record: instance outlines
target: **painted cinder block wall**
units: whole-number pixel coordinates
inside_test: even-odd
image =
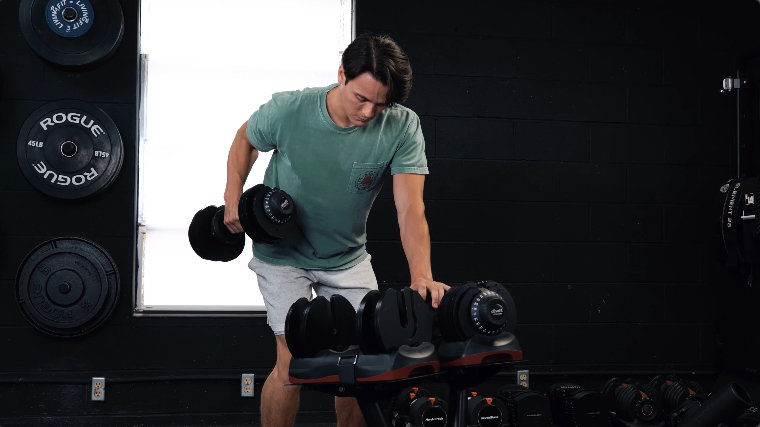
[[[432,239],[434,277],[447,283],[491,279],[505,283],[516,298],[519,316],[518,336],[531,363],[551,366],[551,371],[596,370],[692,370],[708,372],[716,370],[715,285],[717,266],[711,241],[717,188],[733,174],[734,94],[720,93],[722,79],[735,74],[735,60],[755,44],[749,24],[760,12],[757,2],[624,2],[578,1],[440,2],[359,2],[357,18],[358,33],[369,31],[387,34],[399,42],[409,55],[414,72],[413,90],[406,104],[421,116],[430,169],[424,193]],[[391,218],[394,210],[391,191],[385,192],[370,215],[369,244],[382,283],[397,287],[409,280],[408,270],[400,267],[403,253]],[[730,20],[716,18],[715,10],[725,5],[734,11]]]
[[[551,374],[533,377],[538,388],[562,376],[595,385],[609,372],[696,371],[708,382],[717,369],[713,283],[716,267],[710,244],[710,209],[717,183],[731,175],[733,94],[719,94],[721,79],[733,74],[736,57],[754,46],[746,24],[758,18],[760,4],[735,0],[733,19],[715,19],[725,2],[695,8],[693,2],[487,1],[357,1],[357,32],[379,31],[393,36],[409,54],[416,78],[407,105],[421,116],[431,172],[424,190],[432,238],[434,278],[449,284],[492,278],[507,285],[517,301],[520,321],[517,333],[533,372]],[[0,69],[5,78],[0,107],[0,362],[0,422],[4,425],[97,425],[243,423],[258,419],[258,399],[239,398],[239,377],[242,372],[266,373],[274,365],[274,340],[263,318],[141,318],[132,316],[132,285],[136,272],[136,116],[139,1],[122,0],[126,34],[117,54],[100,68],[80,74],[50,68],[31,51],[20,34],[17,0],[0,1]],[[80,99],[99,106],[115,120],[125,144],[125,162],[119,177],[108,191],[88,200],[64,201],[44,196],[28,184],[18,167],[15,152],[17,134],[26,117],[43,103],[64,98]],[[15,303],[14,280],[21,259],[42,240],[75,235],[97,242],[115,258],[123,286],[117,311],[99,329],[79,339],[61,340],[42,335],[26,322]],[[398,235],[390,184],[386,184],[370,215],[368,245],[381,287],[403,287],[410,280]],[[302,394],[302,420],[331,420],[331,398],[314,392]],[[107,377],[107,402],[96,404],[89,401],[89,383],[92,376]]]

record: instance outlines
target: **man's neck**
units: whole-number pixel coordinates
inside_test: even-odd
[[[326,106],[329,116],[334,123],[339,126],[344,128],[351,127],[352,125],[345,113],[340,102],[340,94],[341,86],[337,86],[328,91],[326,98]]]

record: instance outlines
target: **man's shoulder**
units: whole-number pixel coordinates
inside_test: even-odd
[[[272,95],[272,102],[280,106],[295,105],[307,100],[316,100],[320,93],[325,91],[327,87],[309,87],[299,90],[277,92]]]
[[[412,121],[419,121],[419,116],[411,109],[400,104],[396,103],[392,107],[387,109],[387,114],[397,120],[399,120],[405,123],[408,123]]]
[[[383,112],[383,118],[378,123],[380,129],[387,128],[396,129],[400,132],[404,132],[410,125],[415,126],[419,124],[420,122],[419,116],[412,110],[400,104],[396,103],[391,108],[386,108]]]

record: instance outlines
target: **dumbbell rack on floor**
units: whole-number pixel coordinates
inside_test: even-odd
[[[516,338],[510,333],[503,333],[492,337],[478,336],[463,342],[442,343],[437,349],[430,343],[425,343],[417,348],[402,346],[398,351],[388,354],[364,355],[357,348],[340,353],[327,350],[312,358],[294,359],[291,363],[291,373],[326,369],[335,375],[323,376],[317,380],[304,380],[291,377],[292,384],[335,396],[356,397],[368,427],[388,427],[389,423],[380,405],[381,401],[396,395],[405,388],[417,385],[424,379],[448,384],[450,408],[448,427],[466,427],[468,389],[477,386],[499,372],[512,367],[514,362],[522,360],[522,352]],[[429,358],[431,352],[440,357]],[[384,373],[380,375],[372,375],[372,371]]]

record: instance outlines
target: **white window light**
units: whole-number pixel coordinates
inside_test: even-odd
[[[155,310],[258,312],[265,309],[254,274],[247,266],[252,254],[250,239],[239,259],[226,263],[207,261],[196,256],[188,242],[187,229],[194,214],[207,205],[222,205],[228,151],[236,131],[260,105],[268,101],[275,92],[322,86],[336,82],[341,53],[354,37],[353,0],[217,0],[213,2],[192,0],[143,0],[141,20],[142,86],[140,105],[138,280],[136,311],[146,313]],[[244,188],[261,183],[271,153],[261,153]]]

